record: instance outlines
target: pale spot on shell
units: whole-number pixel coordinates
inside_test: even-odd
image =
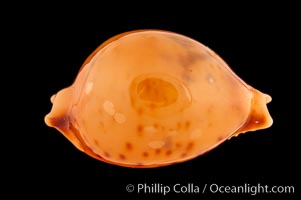
[[[157,140],[159,141],[152,141],[148,143],[148,146],[154,149],[157,149],[163,147],[165,144],[165,142],[161,140]]]
[[[215,79],[210,75],[208,75],[207,78],[208,83],[211,84],[215,82]]]
[[[114,116],[114,120],[119,123],[120,123],[120,124],[125,122],[126,120],[126,118],[124,114],[120,113],[116,113]]]
[[[150,133],[154,133],[158,131],[158,129],[153,126],[146,126],[142,128],[144,129],[143,130],[146,132]]]
[[[202,136],[202,131],[200,129],[197,129],[193,130],[190,134],[190,139],[196,139]]]
[[[113,105],[113,103],[109,101],[105,101],[103,104],[103,108],[107,114],[111,115],[112,117],[115,113],[114,103]]]
[[[85,89],[85,93],[88,95],[91,91],[93,87],[93,82],[89,82],[89,84],[88,82]]]

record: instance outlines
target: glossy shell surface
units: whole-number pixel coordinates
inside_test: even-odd
[[[185,36],[175,33],[157,30],[142,30],[129,32],[118,35],[105,42],[87,58],[74,82],[71,86],[60,91],[50,99],[53,104],[51,112],[45,117],[46,124],[57,129],[79,149],[91,156],[102,161],[117,165],[129,167],[156,167],[189,160],[206,152],[220,144],[227,139],[244,132],[266,128],[272,125],[272,120],[265,105],[271,101],[271,97],[253,88],[240,79],[217,54],[202,44]]]

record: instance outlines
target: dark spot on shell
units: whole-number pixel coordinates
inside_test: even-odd
[[[189,142],[186,147],[187,152],[188,151],[192,150],[193,146],[194,148],[194,143],[193,142]]]
[[[181,154],[181,156],[182,158],[187,156],[187,152],[185,152]]]
[[[133,149],[133,145],[129,142],[128,141],[125,145],[127,150],[131,151]]]
[[[142,115],[144,111],[143,112],[143,108],[138,108],[137,111],[138,115]]]
[[[167,150],[165,154],[167,155],[165,156],[168,156],[172,154],[172,152],[169,148],[169,150]]]
[[[149,155],[149,153],[147,152],[143,152],[142,156],[143,154],[143,157],[148,157]]]
[[[155,150],[155,154],[157,154],[157,155],[161,153],[161,148],[160,150],[159,148]]]
[[[104,152],[104,156],[108,158],[110,158],[110,154],[108,152]]]
[[[175,148],[181,148],[182,146],[182,144],[178,142],[177,142],[175,146],[177,147]]]
[[[159,127],[159,125],[155,123],[153,124],[154,128],[158,129]]]
[[[191,121],[186,121],[185,124],[185,129],[189,129],[191,123],[189,122]]]
[[[143,130],[142,124],[141,126],[140,123],[137,127],[137,132],[142,132]]]
[[[96,146],[99,146],[99,144],[97,140],[95,140],[93,141]]]
[[[217,142],[219,142],[223,140],[225,138],[222,136],[218,136],[217,138]]]
[[[143,126],[139,124],[137,127],[137,132],[139,136],[142,136],[143,128]]]
[[[155,109],[156,107],[157,106],[153,103],[150,103],[149,106],[150,109]]]
[[[119,154],[119,157],[121,160],[125,160],[126,158],[124,154]]]

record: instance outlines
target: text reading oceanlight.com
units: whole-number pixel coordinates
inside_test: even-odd
[[[158,183],[146,184],[148,183],[140,183],[136,184],[129,184],[125,187],[127,192],[134,192],[140,194],[161,194],[166,195],[170,193],[174,193],[203,194],[207,193],[218,194],[248,194],[252,195],[263,194],[278,194],[282,193],[289,194],[294,194],[295,190],[294,186],[289,186],[273,185],[275,186],[260,184],[260,183],[253,185],[247,183],[240,185],[222,185],[214,183],[208,184],[197,184],[191,183],[183,184],[177,183],[173,185],[169,185]]]

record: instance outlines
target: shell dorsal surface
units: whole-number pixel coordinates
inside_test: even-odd
[[[175,33],[157,30],[144,30],[124,33],[113,37],[95,50],[83,65],[74,83],[69,87],[59,92],[51,98],[53,105],[51,112],[45,117],[46,124],[59,130],[78,148],[94,158],[113,164],[129,167],[156,167],[189,160],[210,150],[229,138],[243,132],[252,131],[269,127],[273,123],[265,104],[271,101],[271,97],[253,88],[240,79],[217,54],[202,44],[185,36]]]

